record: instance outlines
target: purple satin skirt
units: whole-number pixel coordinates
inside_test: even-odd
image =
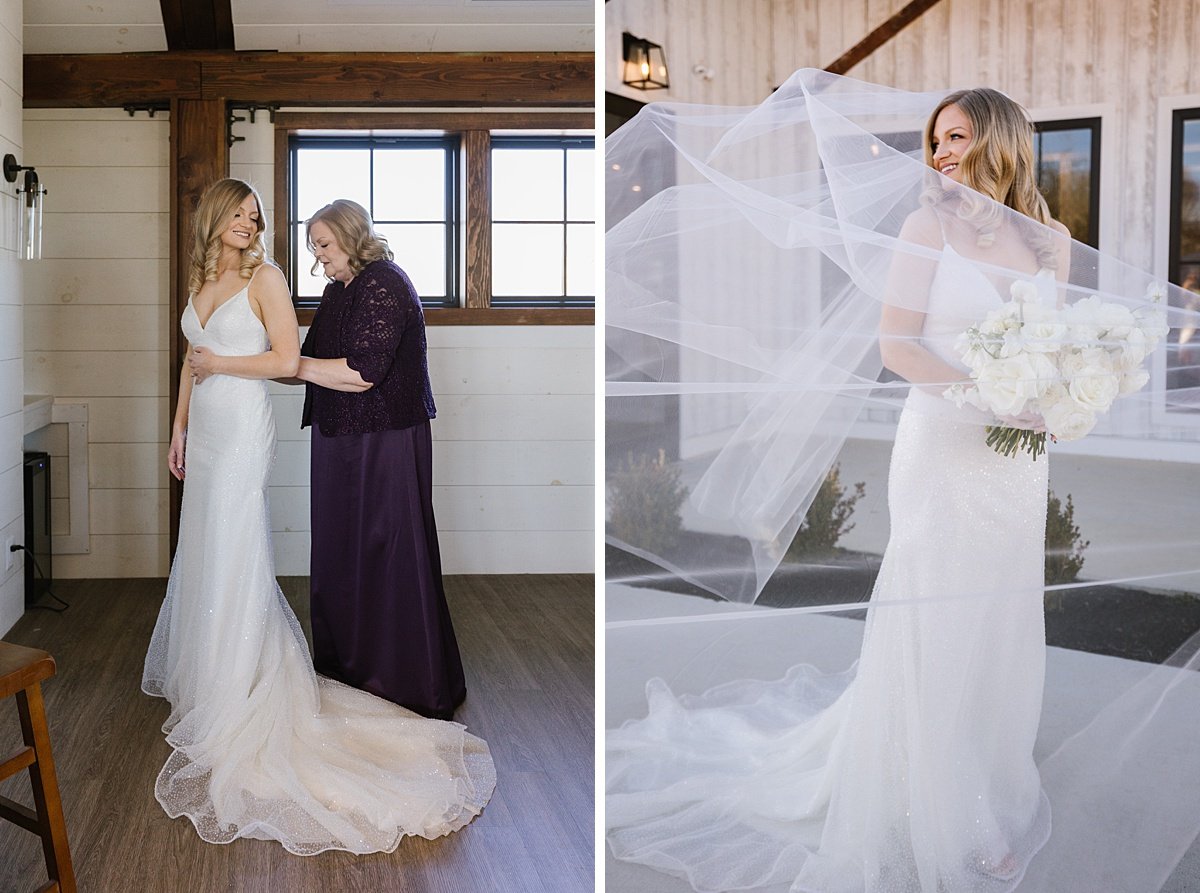
[[[428,421],[405,429],[327,437],[313,424],[311,444],[311,611],[314,665],[318,672],[430,717],[449,719],[465,697],[464,672],[443,589],[439,548],[432,503],[432,451],[430,427]]]

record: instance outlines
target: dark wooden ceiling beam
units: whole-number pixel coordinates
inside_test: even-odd
[[[471,106],[487,105],[589,107],[594,103],[594,56],[590,53],[282,53],[256,52],[181,52],[128,54],[30,55],[24,56],[24,107],[107,107],[146,103],[167,103],[171,99],[225,99],[237,103],[340,106],[369,104]]]
[[[207,50],[233,51],[235,47],[231,7],[231,0],[160,0],[160,4],[169,51]]]
[[[940,0],[913,0],[823,70],[836,74],[845,74],[894,37],[921,15],[937,4]]]

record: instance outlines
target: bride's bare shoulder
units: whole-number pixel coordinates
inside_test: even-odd
[[[899,238],[903,240],[932,247],[940,247],[942,243],[942,226],[938,218],[938,212],[932,207],[925,204],[907,215],[899,233]]]

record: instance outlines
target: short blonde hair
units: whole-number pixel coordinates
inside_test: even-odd
[[[329,227],[340,249],[348,254],[351,272],[356,275],[369,263],[382,259],[393,260],[393,255],[386,238],[375,231],[373,222],[367,210],[357,203],[349,200],[338,199],[315,212],[305,223],[306,231],[306,240],[311,248],[311,226],[319,221]],[[317,274],[321,267],[320,262],[314,262],[310,272]]]
[[[217,277],[217,265],[223,247],[220,236],[247,195],[253,195],[259,214],[255,232],[248,247],[242,251],[239,273],[242,279],[250,279],[257,267],[268,259],[264,235],[267,224],[262,201],[256,190],[247,182],[234,178],[226,178],[213,183],[203,193],[193,219],[193,244],[188,270],[188,291],[193,295],[198,293],[206,281],[214,281]]]

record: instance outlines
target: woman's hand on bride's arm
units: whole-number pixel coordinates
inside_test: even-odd
[[[202,382],[208,377],[215,374],[220,374],[219,363],[224,358],[205,347],[194,347],[188,355],[187,361],[196,385]]]
[[[177,479],[181,481],[185,478],[184,460],[185,452],[186,433],[181,431],[175,431],[172,436],[167,457],[169,472]]]

